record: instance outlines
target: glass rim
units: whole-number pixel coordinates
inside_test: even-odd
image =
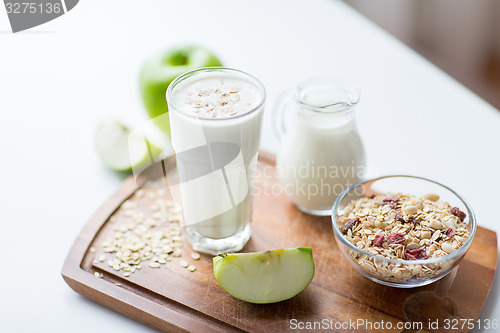
[[[169,85],[166,91],[166,100],[169,107],[168,113],[171,113],[170,106],[172,106],[173,110],[183,115],[196,119],[211,121],[227,121],[247,116],[254,113],[258,110],[261,109],[265,102],[266,98],[266,91],[264,86],[258,78],[244,71],[227,67],[202,67],[184,73],[175,78]],[[178,84],[200,72],[235,72],[244,75],[251,79],[261,94],[261,97],[259,103],[251,109],[243,113],[234,116],[221,118],[203,117],[181,111],[172,101],[170,97],[173,91]]]
[[[334,76],[320,76],[300,82],[292,91],[292,99],[302,107],[314,112],[330,114],[339,113],[352,110],[352,108],[360,102],[361,88],[359,84],[352,80]],[[333,86],[340,84],[349,87],[349,91],[354,91],[354,98],[351,100],[338,102],[322,105],[316,105],[309,103],[303,101],[300,96],[300,92],[304,89],[302,86],[314,87],[313,82],[323,81],[327,85]]]
[[[351,249],[370,258],[377,260],[395,264],[403,264],[407,265],[411,264],[416,265],[421,265],[439,263],[461,257],[467,251],[471,244],[475,235],[477,227],[475,213],[467,202],[455,191],[449,187],[441,183],[424,177],[401,174],[396,174],[394,175],[389,175],[381,176],[359,181],[345,189],[337,198],[333,204],[331,217],[332,221],[332,225],[336,238],[341,240],[341,242]],[[433,183],[444,188],[454,194],[464,205],[467,209],[469,214],[469,222],[471,225],[471,234],[465,243],[460,248],[453,252],[437,258],[413,260],[401,259],[390,259],[364,251],[348,241],[341,233],[337,224],[336,211],[342,200],[352,189],[362,184],[388,178],[398,178],[396,177],[417,179]]]

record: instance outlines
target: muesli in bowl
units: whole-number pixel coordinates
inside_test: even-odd
[[[350,262],[360,273],[374,281],[391,286],[407,288],[425,285],[433,282],[449,273],[459,262],[469,247],[476,229],[475,217],[473,211],[461,197],[448,187],[433,181],[419,177],[409,176],[388,176],[357,183],[342,193],[335,202],[332,213],[333,229],[339,246]]]

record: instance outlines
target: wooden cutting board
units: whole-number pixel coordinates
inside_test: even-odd
[[[418,331],[396,329],[398,323],[410,321],[405,313],[417,311],[417,318],[428,316],[416,309],[415,299],[434,300],[441,317],[473,319],[477,318],[491,288],[497,264],[497,240],[495,232],[479,227],[472,245],[455,273],[440,281],[425,287],[410,289],[400,289],[383,286],[368,280],[351,267],[341,253],[334,239],[330,217],[312,217],[297,210],[286,196],[273,194],[273,186],[279,185],[274,170],[275,159],[272,155],[263,152],[259,154],[259,168],[253,212],[253,234],[243,252],[302,246],[312,246],[316,270],[312,283],[301,293],[292,299],[275,304],[263,305],[250,304],[233,298],[220,287],[214,277],[212,267],[212,256],[204,255],[197,261],[190,257],[192,251],[188,243],[184,241],[182,257],[176,258],[157,269],[144,267],[127,277],[108,266],[107,261],[95,261],[103,253],[102,242],[113,233],[113,224],[130,223],[129,217],[118,214],[111,224],[110,218],[125,200],[131,197],[141,184],[149,180],[145,177],[136,181],[132,177],[126,180],[118,191],[99,209],[80,233],[68,255],[62,270],[63,279],[77,292],[103,305],[162,331],[219,332],[228,331],[277,332],[318,322],[340,332],[352,332],[353,328],[340,324],[360,320],[373,323],[391,323],[393,329],[369,327],[362,323],[356,330],[360,332],[414,332]],[[176,178],[175,157],[165,159],[163,167],[168,177]],[[198,267],[193,273],[178,264],[183,259]],[[146,207],[153,202],[146,194],[139,203]],[[465,332],[468,328],[460,326],[451,332]],[[96,277],[95,272],[103,274],[102,278]],[[430,298],[436,292],[441,296]],[[146,193],[157,189],[144,189]]]

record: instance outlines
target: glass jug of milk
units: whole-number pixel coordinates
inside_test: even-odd
[[[332,206],[336,198],[342,191],[362,178],[365,167],[365,155],[362,142],[356,127],[354,113],[360,94],[359,86],[353,82],[335,78],[316,78],[301,83],[294,89],[284,92],[279,99],[274,114],[277,134],[282,138],[281,147],[277,157],[277,171],[282,184],[284,193],[288,195],[297,207],[304,212],[314,215],[330,215]]]

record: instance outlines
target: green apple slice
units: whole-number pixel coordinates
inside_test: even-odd
[[[217,280],[224,290],[236,298],[253,303],[274,303],[292,298],[306,288],[313,278],[315,269],[311,247],[299,247],[297,248],[272,250],[263,252],[228,254],[222,254],[213,258],[214,273]]]
[[[149,142],[146,139],[139,131],[133,131],[117,119],[113,118],[107,118],[100,123],[97,128],[94,137],[95,148],[102,161],[110,168],[117,171],[127,171],[152,164],[161,152],[160,148]]]

